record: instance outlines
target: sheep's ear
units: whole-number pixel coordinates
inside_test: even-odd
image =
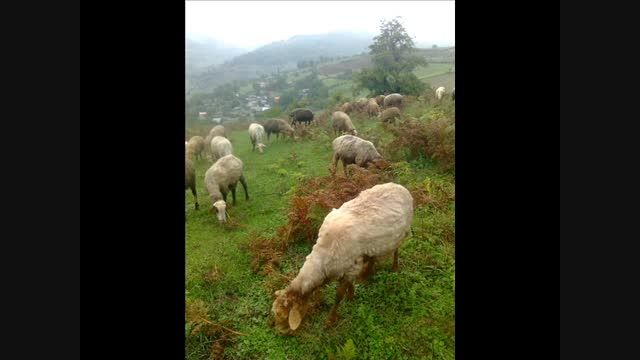
[[[299,326],[301,322],[302,318],[302,316],[298,308],[298,304],[294,304],[294,305],[290,311],[288,316],[289,326],[291,330],[296,330]]]

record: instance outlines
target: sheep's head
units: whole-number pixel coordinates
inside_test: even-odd
[[[271,313],[274,320],[276,330],[282,334],[290,334],[298,328],[308,308],[307,300],[293,292],[285,290],[279,290],[275,292],[276,298],[272,306]]]
[[[358,130],[354,129],[348,132],[348,133],[354,136],[357,136],[357,131]]]
[[[267,146],[264,144],[260,143],[256,145],[257,148],[260,153],[263,153],[264,149]]]
[[[223,200],[219,200],[213,203],[212,211],[215,209],[219,222],[222,223],[226,222],[226,202]]]

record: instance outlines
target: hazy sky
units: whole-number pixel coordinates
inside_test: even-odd
[[[285,40],[295,35],[310,34],[321,34],[341,30],[378,34],[380,19],[390,19],[396,16],[402,16],[402,21],[408,33],[416,42],[442,45],[455,45],[455,1],[387,1],[186,1],[186,35],[195,39],[209,37],[221,40],[230,45],[249,49],[264,45],[274,41]]]

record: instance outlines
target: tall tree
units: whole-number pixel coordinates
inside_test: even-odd
[[[380,34],[374,37],[374,43],[369,46],[373,64],[372,68],[364,69],[354,78],[357,89],[367,89],[373,94],[396,93],[412,94],[417,95],[424,91],[425,85],[412,72],[418,65],[428,65],[424,57],[415,54],[415,44],[400,21],[400,16],[388,21],[382,21],[380,28]]]

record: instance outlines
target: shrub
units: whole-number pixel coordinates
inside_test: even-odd
[[[439,162],[442,167],[448,170],[454,169],[455,161],[455,124],[450,120],[443,118],[426,122],[418,121],[411,118],[406,118],[396,126],[386,128],[396,137],[388,145],[386,151],[396,158],[404,156],[406,160],[414,160],[423,157],[434,159]]]
[[[230,344],[234,335],[244,335],[230,328],[229,324],[215,323],[210,320],[206,304],[201,299],[192,300],[187,298],[186,305],[186,322],[185,326],[186,336],[190,338],[201,335],[211,341],[210,356],[211,359],[221,359],[224,355],[224,347]]]

